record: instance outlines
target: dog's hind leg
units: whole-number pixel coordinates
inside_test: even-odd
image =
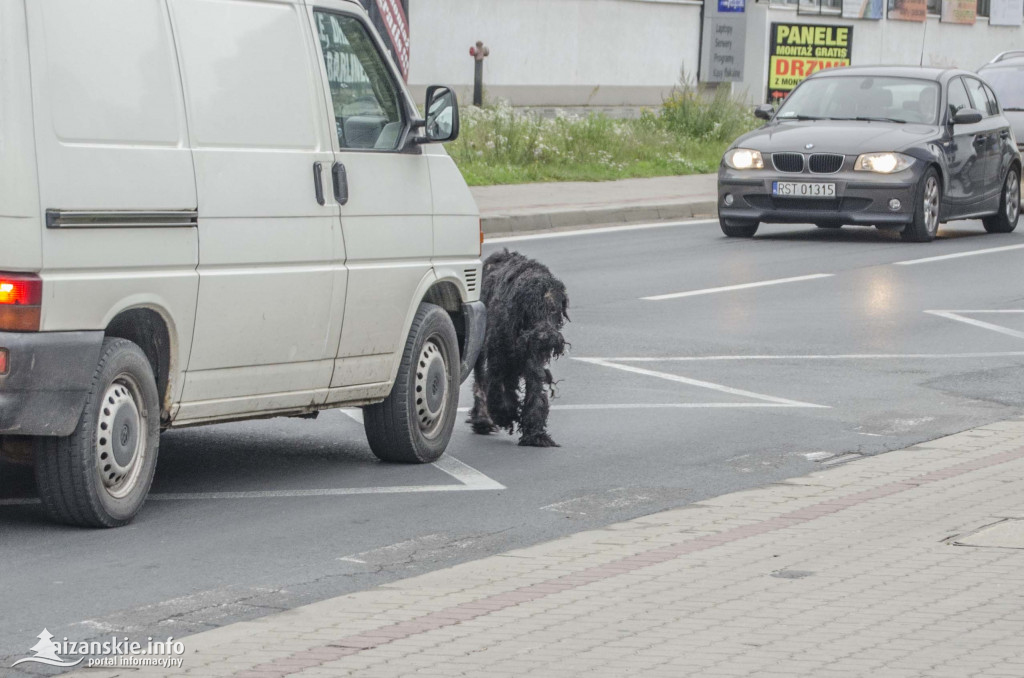
[[[550,372],[541,365],[530,361],[525,376],[525,396],[522,411],[520,429],[522,434],[519,442],[519,446],[548,447],[556,447],[560,446],[546,433],[547,418],[550,410],[547,389],[552,383]]]
[[[482,351],[474,367],[474,378],[473,389],[474,403],[467,420],[472,426],[474,433],[485,435],[495,432],[497,428],[491,420],[487,404],[487,379],[485,355]]]
[[[519,375],[513,371],[499,371],[496,365],[487,365],[489,370],[486,395],[486,400],[491,420],[498,428],[507,430],[512,433],[516,424],[520,419],[520,408],[518,400]],[[509,367],[503,363],[501,367]]]

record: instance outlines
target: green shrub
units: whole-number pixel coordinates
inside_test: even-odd
[[[531,112],[514,110],[507,102],[483,108],[467,107],[462,110],[461,136],[447,148],[471,185],[543,181],[598,180],[713,172],[717,167],[724,149],[737,135],[754,127],[755,121],[749,108],[723,90],[709,96],[685,85],[677,89],[658,112],[646,111],[637,119],[613,119],[601,114],[581,116],[559,113],[550,119]]]

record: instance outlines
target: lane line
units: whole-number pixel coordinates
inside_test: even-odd
[[[598,358],[573,358],[574,360],[607,367],[641,375],[648,376],[708,389],[733,395],[791,407],[830,409],[829,406],[814,404],[783,398],[756,393],[709,382],[692,379],[673,374],[655,371],[627,365],[618,364]]]
[[[772,408],[795,407],[825,407],[800,403],[780,403],[768,402],[746,403],[732,403],[710,402],[708,403],[660,403],[610,404],[587,404],[551,406],[550,410],[573,411],[628,410],[633,409],[689,409],[712,408]]]
[[[459,484],[348,488],[339,488],[249,491],[170,493],[151,493],[147,500],[156,501],[201,500],[228,500],[270,498],[289,498],[411,493],[475,491],[504,490],[505,486],[474,468],[449,455],[445,455],[431,465],[458,481]],[[0,506],[32,505],[40,503],[39,499],[21,498],[17,499],[0,499]]]
[[[989,330],[1012,337],[1024,339],[1024,332],[1008,328],[998,325],[959,315],[964,311],[959,312],[932,310],[927,310],[926,313],[940,317],[961,322],[981,328]],[[978,314],[978,311],[973,312]]]
[[[364,423],[363,413],[361,408],[355,407],[353,408],[338,408],[340,412],[341,412],[361,425]]]
[[[906,266],[947,260],[971,256],[1003,252],[1013,250],[1024,248],[1024,244],[1013,245],[963,252],[917,259],[894,262],[894,265]]]
[[[750,283],[691,291],[658,295],[653,296],[641,297],[642,300],[657,301],[702,295],[761,287],[833,277],[836,274],[814,274],[803,276],[779,279]]]
[[[462,483],[464,489],[473,490],[504,490],[505,486],[474,468],[450,455],[445,454],[432,465]]]
[[[853,354],[815,355],[738,355],[692,356],[644,357],[632,356],[597,358],[610,362],[699,362],[722,361],[760,361],[783,360],[858,360],[895,359],[962,359],[1024,357],[1024,351],[1003,352],[954,353],[946,354]],[[575,358],[584,361],[593,360],[590,358]]]
[[[503,236],[492,238],[485,236],[485,244],[556,238],[585,235],[640,230],[644,230],[661,228],[718,223],[718,219],[702,219],[700,220],[661,222],[579,229],[512,236]]]

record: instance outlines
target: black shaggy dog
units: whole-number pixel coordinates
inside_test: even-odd
[[[546,431],[549,408],[549,389],[553,393],[555,382],[547,366],[552,359],[562,355],[567,345],[560,331],[567,320],[568,299],[565,286],[541,263],[506,249],[489,256],[484,263],[481,297],[487,308],[487,323],[485,343],[474,369],[474,404],[468,421],[476,433],[485,435],[502,428],[512,433],[517,425],[521,433],[519,446],[558,447]],[[522,402],[519,393],[521,379],[524,385]]]

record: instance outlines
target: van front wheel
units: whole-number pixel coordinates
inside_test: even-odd
[[[63,438],[41,437],[36,439],[35,472],[39,494],[45,510],[58,522],[87,527],[117,527],[129,523],[142,507],[153,479],[158,454],[160,409],[157,388],[150,364],[141,349],[135,343],[119,338],[106,338],[103,343],[99,362],[94,373],[86,403],[75,430],[71,435]]]
[[[429,463],[437,460],[443,453],[450,439],[457,414],[459,379],[459,350],[455,328],[447,312],[433,304],[421,303],[413,321],[395,382],[390,395],[383,402],[364,408],[364,427],[372,451],[382,461],[402,463]]]

